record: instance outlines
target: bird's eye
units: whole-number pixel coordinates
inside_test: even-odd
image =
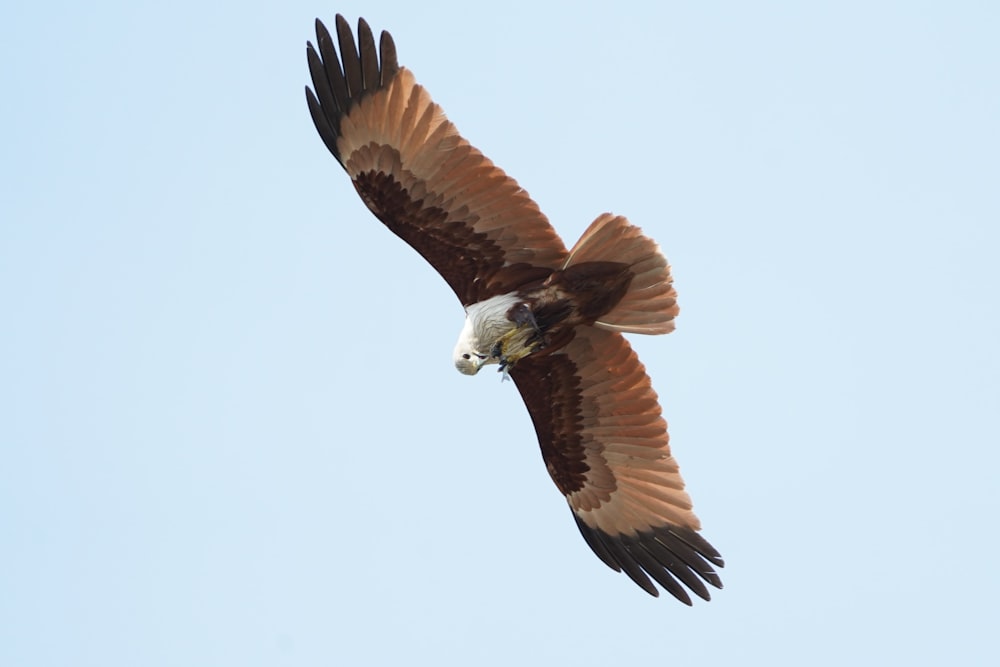
[[[466,360],[470,359],[470,355],[466,353],[462,355],[463,359],[467,359]]]

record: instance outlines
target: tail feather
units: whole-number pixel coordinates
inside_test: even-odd
[[[647,334],[666,334],[675,328],[674,320],[679,311],[669,265],[656,243],[623,217],[604,213],[594,221],[571,250],[563,268],[586,262],[609,261],[629,264],[633,278],[625,295],[617,305],[595,322],[594,326],[612,331]]]

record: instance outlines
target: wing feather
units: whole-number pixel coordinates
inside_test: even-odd
[[[567,499],[585,541],[607,565],[626,574],[651,595],[659,594],[651,579],[682,602],[692,604],[687,589],[707,601],[710,597],[706,584],[721,588],[721,580],[712,567],[725,564],[715,549],[696,532],[700,529],[676,462],[671,455],[667,431],[656,396],[644,368],[626,340],[618,333],[591,327],[579,327],[570,343],[552,353],[525,357],[510,370],[533,420],[546,466],[554,482]]]
[[[353,34],[349,25],[344,17],[338,14],[335,20],[335,24],[343,68],[344,78],[346,82],[348,94],[352,100],[359,100],[364,90],[364,85],[360,56],[355,45]],[[359,19],[359,33],[366,31],[370,33],[370,29],[363,19]],[[349,106],[343,109],[349,112]]]
[[[381,86],[381,75],[379,65],[379,59],[372,31],[364,19],[359,17],[358,39],[363,83],[363,90],[374,90]]]
[[[336,40],[317,19],[317,46],[307,45],[307,57],[314,90],[307,89],[307,100],[312,118],[323,141],[348,172],[364,202],[383,223],[423,255],[445,279],[465,306],[545,277],[564,264],[567,250],[543,214],[518,184],[462,137],[409,71],[398,65],[395,45],[390,35],[383,31],[377,48],[370,26],[359,19],[357,43],[347,21],[338,14],[335,26]]]
[[[381,68],[380,77],[380,86],[386,87],[398,71],[398,62],[395,45],[390,35],[386,32],[382,32],[379,43]]]
[[[325,79],[336,104],[334,108],[345,114],[349,111],[351,97],[348,89],[348,85],[331,36],[324,25],[317,19],[316,24],[320,57],[315,58],[322,73],[321,79]],[[320,85],[314,73],[312,78],[315,86]]]

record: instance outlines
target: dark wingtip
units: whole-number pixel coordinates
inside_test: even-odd
[[[337,147],[341,121],[361,99],[386,87],[399,70],[394,44],[389,33],[383,32],[377,49],[370,26],[363,18],[359,18],[357,43],[345,16],[338,13],[335,17],[335,39],[319,17],[315,19],[316,43],[307,40],[306,54],[313,85],[311,91],[307,88],[306,96],[310,114],[323,141],[338,160],[342,162]]]
[[[349,32],[350,28],[349,24],[346,19],[342,14],[338,13],[335,16],[335,25],[338,31],[338,32],[342,29]]]
[[[721,590],[722,581],[711,565],[723,566],[717,551],[694,530],[673,526],[666,526],[630,536],[609,534],[602,530],[588,525],[574,513],[577,525],[586,542],[604,563],[616,571],[623,571],[642,589],[657,598],[660,592],[651,581],[650,577],[677,600],[689,606],[693,604],[688,590],[708,602],[711,598],[705,583]]]
[[[381,65],[381,77],[380,86],[386,86],[398,72],[399,68],[396,49],[392,35],[386,31],[382,31],[380,37],[379,49]]]

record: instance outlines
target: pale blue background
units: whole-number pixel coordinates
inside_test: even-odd
[[[997,665],[1000,278],[1000,6],[990,2],[427,3],[329,2],[15,3],[0,15],[3,144],[0,177],[0,664],[13,666],[442,664]],[[683,311],[676,334],[634,341],[660,393],[676,452],[709,538],[726,556],[725,590],[692,608],[648,596],[600,563],[583,542],[540,460],[532,428],[514,387],[491,373],[470,380],[453,370],[450,357],[463,312],[439,276],[368,213],[312,128],[302,93],[313,18],[340,12],[394,32],[400,56],[470,140],[521,181],[570,244],[600,211],[622,212],[659,241],[674,266]]]

